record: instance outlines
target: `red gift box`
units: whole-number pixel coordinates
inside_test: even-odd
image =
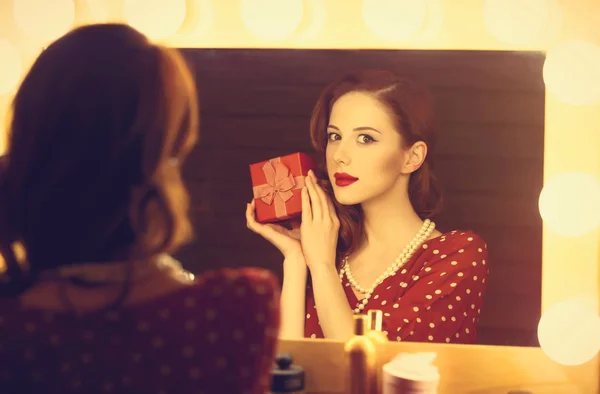
[[[302,210],[301,193],[308,171],[316,167],[313,158],[306,154],[299,152],[288,155],[274,158],[249,165],[253,189],[253,195],[255,202],[255,211],[257,222],[264,223],[282,221],[300,216]]]

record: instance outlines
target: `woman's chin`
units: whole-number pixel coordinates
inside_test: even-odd
[[[350,206],[354,205],[359,204],[361,203],[360,199],[356,198],[358,196],[354,196],[349,193],[345,191],[340,190],[334,187],[334,195],[337,202],[342,205],[346,206]]]

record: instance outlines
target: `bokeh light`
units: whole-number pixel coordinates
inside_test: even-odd
[[[85,3],[88,9],[89,14],[93,22],[107,22],[110,17],[109,2],[106,0],[85,0]]]
[[[126,0],[125,5],[125,16],[128,24],[146,35],[151,39],[158,40],[172,36],[180,29],[186,16],[187,8],[185,0]]]
[[[8,93],[15,88],[19,81],[23,69],[23,65],[17,48],[8,41],[0,39],[0,96]]]
[[[600,47],[591,42],[579,40],[572,40],[561,44],[549,50],[547,54],[543,69],[543,76],[547,90],[555,97],[562,102],[573,105],[588,105],[600,102]]]
[[[565,172],[552,177],[544,186],[540,194],[539,203],[540,214],[545,224],[554,232],[560,235],[571,237],[582,236],[596,229],[600,223],[600,184],[597,178],[591,174],[575,172]]]
[[[326,0],[304,0],[305,10],[305,15],[303,15],[302,23],[299,28],[299,31],[296,37],[299,40],[310,40],[318,38],[321,33],[325,28],[327,24],[327,9]]]
[[[19,28],[28,35],[44,42],[48,42],[53,41],[64,34],[72,28],[75,18],[75,3],[71,0],[13,0],[13,15],[16,23]]]
[[[484,22],[487,30],[499,40],[511,44],[520,44],[529,43],[543,37],[550,27],[551,17],[551,10],[554,0],[486,0],[484,4]]]
[[[428,10],[428,1],[423,0],[419,1],[409,0],[363,0],[362,7],[362,12],[363,18],[368,28],[377,36],[385,40],[393,41],[409,39],[419,31],[423,25],[426,19]]]
[[[552,305],[542,316],[538,326],[538,338],[541,348],[547,356],[557,363],[569,366],[580,365],[592,359],[600,349],[600,318],[596,312],[582,303],[574,300],[569,300]]]
[[[303,17],[304,8],[302,0],[241,0],[241,4],[240,13],[243,24],[250,33],[263,40],[280,40],[289,37],[299,26]]]

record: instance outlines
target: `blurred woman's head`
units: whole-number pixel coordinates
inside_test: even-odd
[[[7,156],[0,177],[0,247],[6,259],[12,260],[15,242],[22,244],[26,250],[29,269],[34,272],[69,264],[143,258],[174,250],[191,237],[191,226],[187,218],[188,198],[181,178],[180,165],[197,140],[199,116],[194,80],[182,57],[177,51],[150,43],[145,36],[128,26],[117,24],[88,25],[74,30],[50,45],[37,59],[23,81],[13,102],[9,127]]]

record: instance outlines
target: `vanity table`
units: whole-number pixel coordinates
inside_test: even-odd
[[[544,354],[541,348],[417,343],[392,343],[377,346],[378,369],[400,352],[437,352],[435,364],[438,368],[441,376],[438,394],[507,394],[511,392],[529,392],[537,394],[592,394],[598,392],[598,357],[580,366],[568,367],[555,363]],[[343,343],[326,340],[302,340],[280,340],[278,351],[292,354],[295,364],[302,366],[306,372],[306,394],[345,394],[345,376],[347,372]]]

